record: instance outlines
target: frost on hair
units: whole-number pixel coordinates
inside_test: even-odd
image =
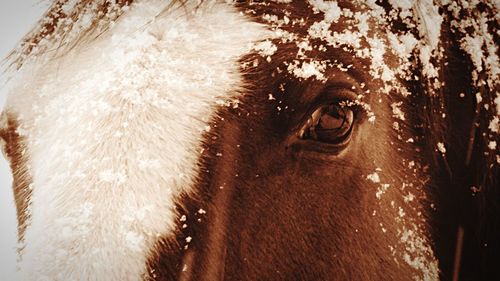
[[[123,12],[127,10],[134,0],[100,0],[96,1],[88,0],[58,0],[53,3],[34,29],[25,36],[21,41],[18,47],[11,52],[8,58],[11,67],[18,69],[31,57],[35,57],[58,50],[67,50],[82,40],[86,39],[87,35],[92,34],[96,37],[112,24]]]

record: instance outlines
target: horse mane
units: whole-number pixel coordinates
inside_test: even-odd
[[[35,27],[22,39],[17,48],[12,51],[7,57],[9,64],[8,68],[20,69],[30,58],[48,54],[56,54],[65,52],[84,40],[97,37],[112,25],[115,20],[127,10],[134,0],[56,0],[49,8]]]
[[[500,210],[499,176],[498,133],[498,117],[500,113],[498,45],[494,42],[499,42],[498,29],[497,9],[492,2],[485,1],[469,7],[450,3],[440,8],[443,18],[440,45],[441,53],[436,62],[439,66],[439,82],[443,85],[436,85],[432,81],[426,80],[424,86],[426,93],[422,97],[425,108],[422,112],[422,121],[427,159],[431,159],[430,168],[434,192],[440,209],[436,212],[445,225],[451,221],[458,226],[456,230],[446,230],[438,240],[443,240],[456,236],[458,241],[443,242],[451,244],[446,246],[455,252],[453,275],[458,277],[460,271],[463,279],[478,279],[477,272],[487,276],[492,273],[498,260],[500,225],[498,214]]]
[[[115,21],[137,1],[134,0],[56,0],[49,8],[35,27],[23,38],[15,49],[7,56],[6,60],[9,64],[6,69],[14,69],[18,70],[31,58],[49,54],[53,57],[66,52],[77,45],[87,40],[90,41],[98,37],[114,24]],[[181,7],[190,6],[188,0],[174,0],[165,5],[165,11],[175,7]],[[200,0],[193,6],[196,10],[204,1]]]

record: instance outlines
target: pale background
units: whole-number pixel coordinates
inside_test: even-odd
[[[2,60],[16,45],[23,36],[35,25],[47,8],[51,1],[37,0],[0,0],[0,60]],[[2,154],[0,154],[0,280],[5,281],[15,281],[19,280],[16,276],[16,224],[15,209],[12,196],[10,171],[6,162]],[[6,93],[4,89],[4,73],[0,71],[0,109],[2,109],[5,103]]]

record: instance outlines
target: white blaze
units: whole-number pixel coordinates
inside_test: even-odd
[[[31,220],[25,234],[25,244],[20,265],[23,280],[140,280],[146,269],[145,262],[159,236],[168,236],[173,231],[178,218],[173,207],[181,194],[190,192],[197,173],[197,164],[203,132],[220,103],[238,97],[241,81],[238,59],[252,49],[251,43],[264,39],[267,34],[262,26],[251,22],[227,4],[207,4],[195,11],[187,4],[187,9],[175,7],[166,12],[166,1],[150,0],[133,5],[108,32],[91,42],[84,42],[69,52],[41,66],[35,61],[20,73],[9,95],[6,110],[18,117],[21,125],[20,131],[27,139],[30,169],[33,180],[33,192],[31,200]]]

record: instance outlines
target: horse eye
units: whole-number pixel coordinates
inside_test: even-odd
[[[349,107],[337,104],[331,104],[329,105],[321,106],[313,112],[305,124],[299,132],[299,138],[305,140],[311,140],[331,144],[340,144],[347,140],[350,135],[354,119],[354,112]]]

